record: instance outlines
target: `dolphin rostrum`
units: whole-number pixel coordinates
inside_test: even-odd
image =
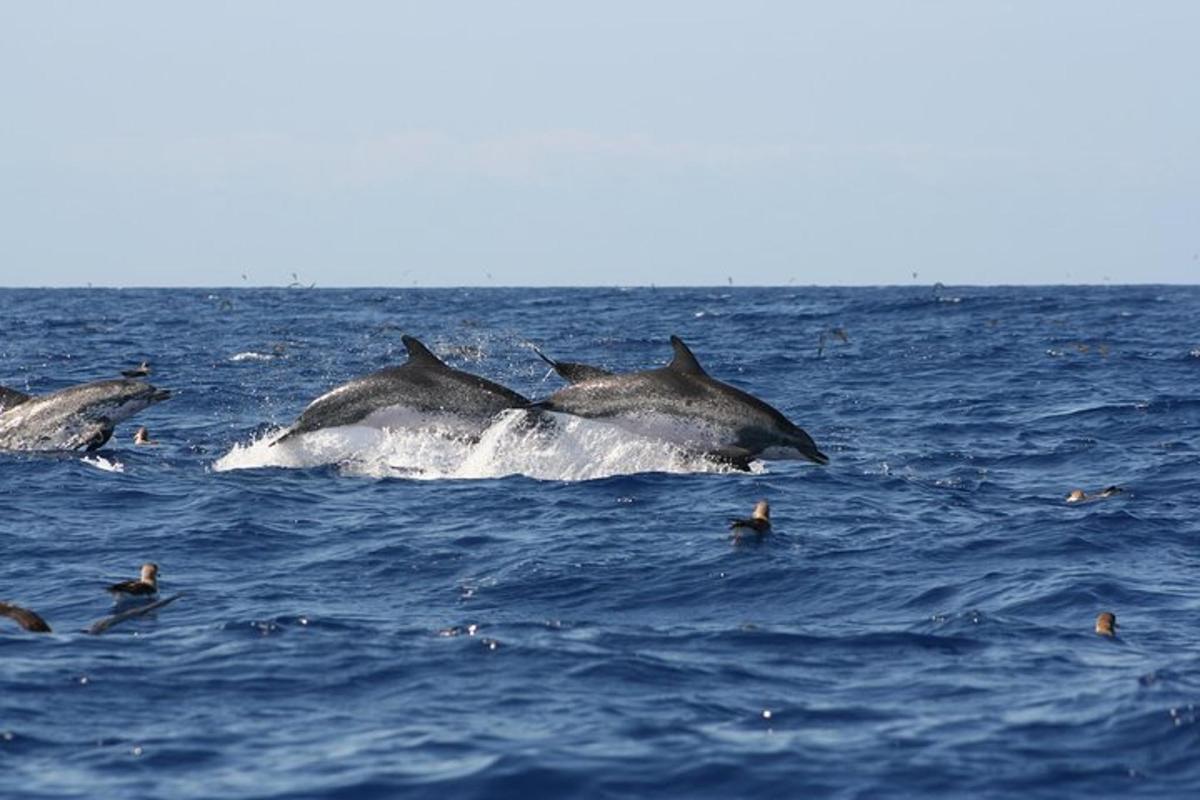
[[[12,390],[0,389],[0,450],[38,451],[51,450],[96,450],[105,444],[112,435],[116,424],[153,404],[169,398],[171,392],[158,389],[145,381],[126,379],[112,379],[92,382],[69,387],[42,396],[28,396]]]
[[[296,422],[272,442],[272,446],[298,435],[326,428],[358,424],[381,428],[408,425],[432,418],[441,418],[469,436],[481,434],[496,414],[509,408],[527,408],[530,402],[521,395],[487,379],[449,367],[414,337],[403,336],[402,341],[408,353],[408,361],[400,366],[386,368],[350,381],[327,392],[310,403],[302,412]]]
[[[610,421],[622,427],[660,436],[743,469],[757,456],[806,459],[824,465],[830,459],[819,450],[810,436],[773,407],[745,392],[708,376],[686,345],[676,336],[670,337],[675,356],[668,366],[657,369],[623,374],[599,375],[575,382],[541,402],[533,404],[533,408]]]

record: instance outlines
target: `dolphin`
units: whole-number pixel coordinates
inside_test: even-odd
[[[646,371],[594,376],[577,382],[530,406],[536,409],[610,421],[625,428],[662,437],[744,470],[750,460],[756,457],[803,458],[818,464],[828,464],[828,457],[819,450],[811,437],[772,406],[741,390],[710,377],[683,341],[672,335],[673,359],[666,367]]]
[[[31,396],[8,389],[0,389],[0,450],[27,451],[97,449],[103,446],[112,435],[116,424],[155,403],[168,399],[171,393],[143,381],[127,379],[111,379],[91,382],[69,387],[42,396]]]
[[[0,386],[0,414],[29,400],[30,396],[19,391]]]
[[[568,382],[572,384],[595,378],[609,376],[614,374],[601,368],[581,363],[557,361],[550,358],[534,346],[533,351],[544,361],[551,366],[558,375]]]
[[[293,424],[272,442],[273,446],[298,435],[327,428],[358,424],[381,428],[417,424],[439,417],[469,437],[479,435],[497,414],[507,409],[529,407],[528,399],[505,387],[481,377],[449,367],[413,336],[403,336],[402,341],[408,353],[408,361],[400,366],[389,367],[355,379],[334,388],[312,401]]]

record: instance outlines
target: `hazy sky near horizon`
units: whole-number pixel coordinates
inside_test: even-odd
[[[0,285],[279,285],[298,278],[321,285],[445,285],[812,284],[1200,282],[1200,47],[1200,2],[853,2],[400,3],[396,2],[8,3],[0,17]]]

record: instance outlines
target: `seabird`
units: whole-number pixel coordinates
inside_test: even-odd
[[[1117,625],[1115,613],[1106,611],[1100,613],[1097,617],[1095,625],[1095,632],[1100,635],[1110,637],[1115,637]]]
[[[25,608],[0,601],[0,616],[5,616],[15,621],[26,631],[44,633],[51,633],[51,629],[41,616],[32,611]]]
[[[1066,498],[1066,502],[1072,504],[1092,501],[1107,498],[1126,491],[1119,486],[1111,485],[1094,494],[1087,494],[1083,489],[1075,489],[1070,492]]]
[[[144,377],[151,374],[152,370],[148,361],[143,360],[138,367],[127,370],[123,370],[121,374],[128,378],[135,378]]]
[[[748,528],[760,535],[767,533],[771,527],[769,516],[769,505],[767,500],[763,499],[757,503],[750,518],[746,519],[730,518],[730,528],[735,531],[744,528]],[[735,536],[740,535],[735,532]]]
[[[136,431],[133,438],[135,445],[152,445],[157,444],[157,441],[150,438],[148,430],[145,426],[141,426]]]
[[[118,602],[122,600],[150,598],[158,593],[157,581],[158,567],[155,563],[146,563],[142,565],[140,579],[123,581],[109,586],[106,590],[114,595]]]

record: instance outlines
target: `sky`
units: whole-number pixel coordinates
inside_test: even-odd
[[[300,281],[320,286],[809,285],[1200,283],[1200,3],[1111,1],[705,2],[142,2],[9,2],[0,7],[0,286],[262,286]]]

